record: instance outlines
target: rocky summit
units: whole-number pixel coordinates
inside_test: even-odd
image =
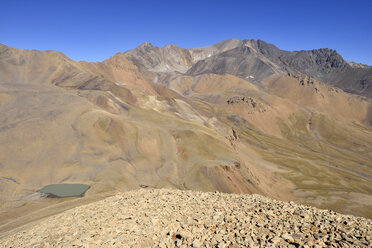
[[[372,229],[371,220],[360,217],[339,214],[330,210],[323,210],[290,202],[279,201],[258,195],[232,194],[164,189],[143,189],[117,194],[103,200],[69,210],[65,212],[42,220],[14,233],[8,235],[0,241],[3,247],[183,247],[371,247]]]

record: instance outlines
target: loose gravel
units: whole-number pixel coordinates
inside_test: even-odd
[[[75,208],[45,219],[29,229],[7,236],[0,240],[0,247],[371,247],[372,228],[371,220],[360,217],[339,214],[329,210],[322,210],[289,202],[282,202],[258,195],[248,195],[226,194],[217,192],[211,193],[165,189],[140,189],[140,190],[117,194],[104,200]]]

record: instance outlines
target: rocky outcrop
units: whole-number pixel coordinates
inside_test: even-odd
[[[240,96],[236,96],[228,99],[227,102],[228,105],[235,105],[240,104],[238,105],[244,104],[247,109],[248,107],[250,113],[256,112],[263,113],[267,110],[264,104],[258,101],[258,100],[251,97]]]
[[[63,247],[67,246],[96,247],[367,247],[371,247],[372,227],[371,220],[363,218],[340,214],[327,210],[322,210],[289,202],[278,201],[258,195],[243,195],[172,190],[168,189],[142,189],[138,191],[118,193],[114,196],[101,201],[78,207],[48,218],[27,229],[7,235],[0,240],[2,247]]]

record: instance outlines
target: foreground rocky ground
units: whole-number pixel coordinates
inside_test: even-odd
[[[107,199],[72,209],[60,214],[50,217],[27,229],[7,236],[0,240],[0,247],[371,247],[372,227],[371,220],[359,217],[343,215],[327,210],[320,210],[316,208],[278,201],[258,195],[243,195],[174,190],[170,189],[142,189],[140,190],[117,194]]]

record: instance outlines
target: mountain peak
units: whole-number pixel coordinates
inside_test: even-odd
[[[143,42],[142,44],[137,47],[138,48],[153,48],[154,47],[152,43],[147,42]]]
[[[315,57],[315,61],[317,64],[324,65],[331,68],[339,68],[344,67],[346,63],[342,56],[335,50],[333,49],[325,48],[321,48],[319,49],[311,50],[311,52]]]
[[[249,47],[254,49],[258,52],[266,56],[273,56],[277,55],[280,51],[280,49],[274,45],[266,42],[262,40],[258,39],[259,40],[251,39],[249,40],[243,40],[242,42],[242,46]]]

